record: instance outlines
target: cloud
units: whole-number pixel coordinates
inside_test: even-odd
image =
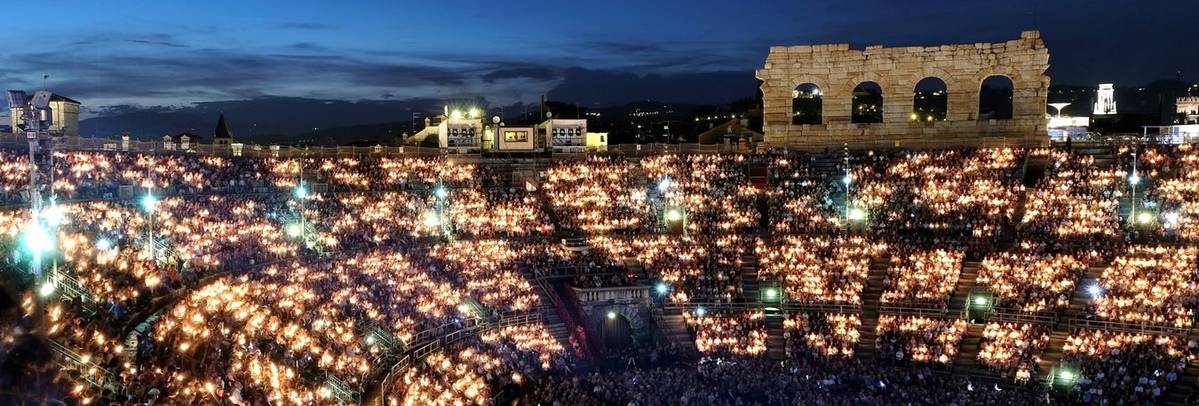
[[[500,80],[517,79],[529,79],[537,81],[547,81],[556,79],[557,75],[552,69],[543,67],[525,67],[525,68],[499,69],[482,75],[483,81],[487,83],[493,83]]]

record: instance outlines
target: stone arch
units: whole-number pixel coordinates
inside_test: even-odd
[[[792,125],[813,124],[821,124],[823,120],[823,93],[819,86],[810,82],[805,82],[793,87],[792,94]]]
[[[883,86],[876,81],[867,81],[858,82],[851,92],[851,123],[879,123],[883,122],[884,105],[884,99]]]
[[[922,121],[926,122],[939,121],[945,121],[948,116],[948,86],[944,79],[936,76],[928,76],[916,82],[912,89],[913,95],[910,117],[911,121]]]
[[[1010,74],[989,74],[979,80],[978,106],[978,120],[984,120],[993,119],[1004,120],[1013,118],[1014,108],[1014,97],[1016,86],[1016,82]]]

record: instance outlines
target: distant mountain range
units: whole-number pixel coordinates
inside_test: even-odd
[[[391,138],[410,130],[414,123],[417,129],[423,128],[423,116],[440,113],[448,101],[428,98],[424,99],[350,101],[291,97],[264,97],[252,99],[197,103],[189,106],[166,107],[115,106],[101,109],[100,113],[79,123],[81,135],[111,137],[126,131],[136,138],[147,139],[186,132],[210,138],[219,114],[224,113],[236,138],[258,142],[290,142],[338,143]],[[592,109],[623,105],[631,101],[652,99],[665,103],[700,105],[717,105],[752,96],[758,86],[752,71],[733,71],[668,75],[644,75],[573,68],[562,71],[562,81],[547,93],[547,98]],[[537,104],[502,106],[508,117],[527,111],[537,111]],[[486,101],[478,98],[480,104],[486,107]],[[498,110],[501,106],[489,106]]]

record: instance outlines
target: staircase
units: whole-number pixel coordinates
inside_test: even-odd
[[[657,319],[659,323],[659,330],[669,342],[673,344],[684,354],[689,353],[693,354],[698,352],[692,335],[686,324],[682,308],[667,308],[654,311],[662,313]]]
[[[855,356],[867,363],[876,358],[876,341],[880,299],[883,289],[883,285],[889,264],[886,258],[872,260],[867,281],[862,294],[862,302],[860,319],[861,325],[859,332],[859,340],[855,348]]]
[[[765,325],[767,333],[767,357],[772,360],[782,360],[787,358],[786,343],[784,335],[784,316],[781,314],[768,314],[765,318]]]
[[[976,261],[967,261],[963,263],[957,284],[957,287],[949,303],[949,314],[954,315],[966,309],[970,294],[975,288],[979,270],[980,263]]]
[[[760,299],[760,288],[761,282],[759,278],[758,265],[758,259],[755,253],[748,253],[742,255],[740,259],[740,269],[742,292],[742,299],[746,302],[758,302]]]
[[[967,330],[959,343],[959,351],[954,360],[954,370],[956,374],[967,375],[978,369],[978,364],[977,359],[981,344],[982,333],[984,329],[984,324],[970,324]]]
[[[1193,359],[1188,361],[1184,370],[1179,379],[1172,384],[1167,390],[1165,399],[1163,404],[1180,406],[1191,405],[1195,405],[1196,401],[1195,397],[1199,395],[1199,368],[1199,360]]]
[[[1063,355],[1063,347],[1069,335],[1068,331],[1055,330],[1050,332],[1050,339],[1043,354],[1039,358],[1037,375],[1043,378],[1047,378],[1051,371],[1060,361]]]
[[[1077,155],[1084,155],[1094,157],[1095,166],[1101,168],[1108,168],[1116,164],[1117,160],[1111,147],[1103,146],[1074,146],[1072,152]]]
[[[562,347],[569,350],[571,347],[569,340],[570,330],[563,321],[549,298],[545,297],[545,293],[539,292],[541,300],[541,306],[540,311],[544,328],[555,338]]]

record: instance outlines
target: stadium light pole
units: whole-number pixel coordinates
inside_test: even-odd
[[[1135,150],[1132,153],[1132,168],[1130,177],[1128,179],[1130,185],[1131,191],[1130,210],[1128,218],[1128,222],[1130,225],[1134,225],[1136,220],[1136,189],[1141,180],[1141,179],[1137,171],[1137,154]]]

